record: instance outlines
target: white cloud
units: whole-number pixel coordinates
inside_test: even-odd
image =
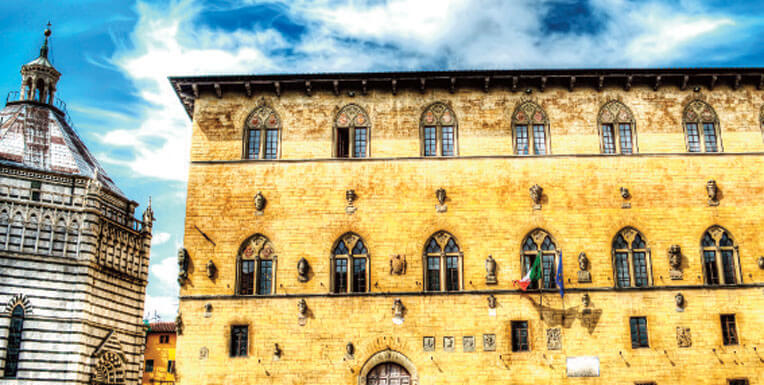
[[[159,316],[162,321],[173,321],[177,314],[179,301],[177,296],[153,296],[147,293],[144,310],[144,319],[152,320],[155,314]]]
[[[167,242],[171,237],[171,234],[164,232],[157,232],[159,233],[152,234],[152,240],[151,245],[153,246],[157,246]]]
[[[176,257],[167,257],[157,263],[150,263],[150,269],[151,275],[159,281],[164,289],[163,292],[168,293],[170,292],[177,293],[179,289],[177,281],[179,271]]]

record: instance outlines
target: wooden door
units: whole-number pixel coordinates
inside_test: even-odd
[[[367,376],[367,385],[410,385],[411,381],[410,375],[404,367],[394,363],[383,363],[373,368]]]

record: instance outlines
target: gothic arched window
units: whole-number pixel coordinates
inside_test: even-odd
[[[279,148],[281,125],[281,121],[277,113],[269,106],[264,105],[255,109],[247,118],[245,124],[243,145],[243,159],[278,159],[280,155]]]
[[[365,292],[369,291],[370,274],[369,271],[369,253],[366,245],[361,237],[353,233],[346,233],[339,238],[332,247],[331,260],[331,292],[335,293],[358,292]]]
[[[363,108],[354,104],[345,105],[337,114],[334,124],[334,157],[343,158],[353,157],[354,158],[364,158],[369,156],[370,121],[368,115]]]
[[[636,152],[636,142],[635,121],[632,113],[629,108],[619,101],[614,100],[605,104],[601,109],[598,118],[600,128],[601,146],[602,153],[609,154],[631,154]]]
[[[549,233],[541,229],[536,229],[527,235],[522,244],[522,252],[521,250],[523,277],[533,265],[537,257],[541,257],[541,284],[543,288],[556,288],[555,278],[556,274],[555,267],[555,260],[559,250],[554,240]],[[535,281],[530,284],[529,288],[539,289],[539,283]]]
[[[514,147],[514,153],[518,155],[544,155],[550,153],[549,136],[549,121],[545,112],[538,104],[530,101],[526,101],[519,105],[512,114],[512,132]]]
[[[8,249],[10,250],[21,251],[22,234],[24,229],[24,223],[23,216],[21,212],[16,212],[10,224],[9,236],[8,245]]]
[[[52,223],[50,216],[46,215],[43,219],[41,223],[39,237],[38,251],[45,253],[50,253],[51,245],[51,239],[53,234],[53,230]]]
[[[270,241],[264,236],[260,234],[255,234],[246,240],[240,247],[237,257],[237,294],[244,295],[265,295],[275,293],[275,286],[277,266],[277,256],[274,248]]]
[[[31,213],[25,225],[23,247],[23,252],[35,252],[35,247],[38,239],[38,229],[39,223],[37,215],[35,213]]]
[[[685,107],[683,115],[683,120],[685,131],[687,152],[721,152],[722,150],[720,135],[719,121],[717,115],[712,107],[705,102],[700,100],[694,100]]]
[[[436,102],[428,106],[421,115],[420,126],[421,155],[426,157],[433,156],[454,156],[458,155],[458,124],[454,113],[451,108],[444,103],[440,102]]]
[[[77,256],[79,236],[79,225],[77,220],[72,220],[71,225],[67,229],[66,247],[66,251],[67,255],[72,256]]]
[[[739,255],[738,248],[730,234],[723,228],[719,226],[711,226],[704,234],[701,240],[704,280],[707,285],[714,285],[722,283],[730,285],[738,283],[738,277],[743,277],[739,272]]]
[[[17,376],[18,368],[19,356],[22,338],[24,315],[24,308],[20,305],[16,305],[12,310],[8,334],[4,372],[4,377],[9,378],[14,378]]]
[[[0,248],[6,249],[6,244],[8,240],[9,222],[9,213],[5,210],[0,211]]]
[[[462,289],[463,285],[463,255],[456,240],[450,233],[443,231],[439,231],[429,238],[426,243],[423,255],[424,275],[424,287],[426,291],[457,291]]]
[[[639,231],[631,227],[627,227],[618,232],[613,241],[612,248],[612,254],[616,287],[622,288],[635,287],[643,287],[650,286],[652,281],[650,250],[647,246],[645,238]]]
[[[59,218],[54,228],[53,235],[53,240],[52,251],[54,255],[63,256],[65,245],[67,229],[66,223],[64,218]]]

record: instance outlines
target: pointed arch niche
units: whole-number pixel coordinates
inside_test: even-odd
[[[645,287],[652,286],[653,281],[651,259],[651,252],[644,235],[639,231],[632,227],[626,227],[618,232],[613,240],[612,247],[612,262],[615,286],[619,288],[638,287]]]
[[[739,259],[739,249],[737,244],[732,236],[727,230],[720,226],[714,225],[705,231],[701,239],[701,250],[702,255],[704,283],[707,285],[717,285],[721,284],[730,285],[742,283],[742,274]]]
[[[363,292],[369,291],[370,275],[370,259],[367,246],[362,237],[352,232],[348,232],[339,237],[332,246],[330,262],[331,285],[330,289],[332,293]]]
[[[426,107],[423,112],[420,121],[420,155],[425,157],[438,156],[458,156],[458,124],[455,113],[448,105],[442,102],[435,102]]]
[[[275,293],[275,289],[277,266],[277,255],[273,244],[263,234],[254,234],[244,241],[241,246],[237,255],[236,286],[236,294],[241,295],[266,295]]]
[[[457,241],[453,235],[445,231],[438,231],[430,237],[426,241],[423,253],[423,289],[426,291],[459,291],[464,287],[463,282],[463,259],[464,255]]]
[[[370,156],[370,135],[371,123],[367,112],[361,107],[355,104],[348,104],[340,109],[335,118],[333,132],[333,157],[340,158],[365,158]]]
[[[636,137],[636,124],[633,113],[626,105],[619,101],[615,100],[611,100],[602,106],[598,115],[598,123],[600,135],[601,152],[605,154],[632,154],[638,152]]]
[[[255,108],[248,116],[244,125],[242,159],[280,159],[281,125],[281,120],[277,112],[269,106],[261,102],[261,105]]]
[[[519,155],[545,155],[550,153],[550,125],[547,114],[537,103],[530,101],[524,101],[516,107],[512,115],[512,134],[514,150],[514,154]]]
[[[686,105],[683,112],[683,123],[686,141],[686,147],[688,152],[723,152],[719,120],[715,111],[709,104],[702,100],[696,99]]]

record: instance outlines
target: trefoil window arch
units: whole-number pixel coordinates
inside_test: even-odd
[[[458,156],[458,125],[456,117],[452,109],[444,103],[440,102],[436,102],[428,106],[422,114],[420,121],[420,134],[421,156],[429,157],[434,156]]]
[[[424,276],[423,282],[425,291],[458,291],[463,289],[463,254],[456,239],[450,233],[443,231],[439,231],[430,237],[425,244],[423,256]]]
[[[706,285],[712,285],[725,284],[730,285],[742,282],[742,274],[740,273],[739,254],[739,250],[737,245],[732,237],[727,230],[719,226],[713,226],[705,231],[701,240],[701,248],[702,252],[704,281]]]
[[[539,105],[531,101],[526,101],[517,106],[512,115],[512,135],[514,146],[514,153],[517,155],[545,155],[550,153],[549,137],[550,135],[550,125],[547,115]]]
[[[632,154],[637,152],[635,121],[633,114],[629,108],[621,102],[616,100],[612,100],[603,105],[598,116],[598,120],[600,129],[601,147],[602,153],[609,154]]]
[[[359,235],[352,233],[346,233],[340,237],[333,245],[330,259],[331,273],[331,285],[330,289],[332,293],[363,292],[369,291],[370,275],[370,258],[366,243]]]
[[[651,252],[647,245],[646,240],[643,234],[634,228],[628,227],[618,232],[615,237],[612,244],[612,262],[614,267],[615,283],[616,287],[622,288],[635,287],[646,287],[652,285],[652,277]]]
[[[11,312],[11,317],[8,334],[4,371],[3,377],[8,378],[16,378],[18,371],[18,367],[19,357],[22,339],[24,317],[25,313],[24,308],[20,305],[16,305]]]
[[[685,107],[683,114],[683,120],[685,131],[686,144],[688,152],[719,152],[723,151],[721,143],[720,127],[718,117],[713,108],[708,104],[701,100],[694,100]]]
[[[337,114],[334,123],[334,151],[333,156],[339,158],[364,158],[369,157],[369,144],[371,123],[368,115],[364,109],[355,104],[348,104],[341,109]]]
[[[529,288],[534,289],[541,287],[547,289],[556,288],[556,284],[555,280],[556,274],[556,270],[555,261],[559,251],[557,244],[551,235],[543,229],[535,229],[528,234],[524,239],[521,248],[521,253],[523,277],[533,265],[537,257],[541,259],[541,282],[535,281],[530,283]]]
[[[281,121],[279,115],[270,107],[265,104],[254,109],[247,118],[245,124],[243,143],[243,159],[278,159],[280,156],[280,149]]]
[[[275,289],[277,265],[277,255],[273,245],[266,237],[261,234],[255,234],[247,239],[241,246],[237,258],[237,272],[236,281],[237,294],[242,295],[266,295],[275,293]]]

